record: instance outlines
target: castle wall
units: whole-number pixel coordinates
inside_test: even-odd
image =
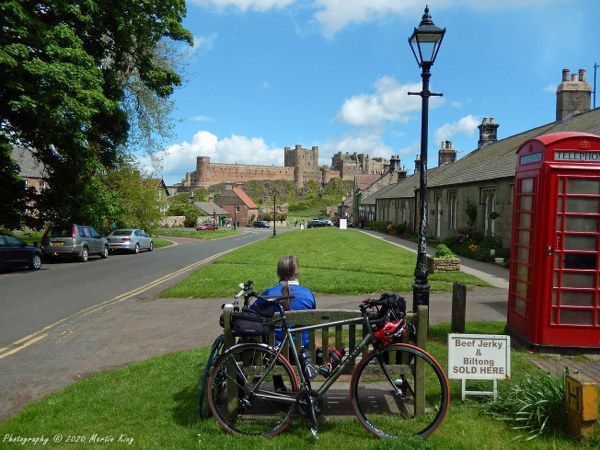
[[[320,183],[327,183],[333,178],[342,178],[342,171],[337,168],[319,167],[318,162],[318,146],[314,146],[310,149],[306,149],[297,144],[294,148],[284,147],[284,166],[269,166],[211,163],[208,156],[197,156],[195,171],[186,173],[186,177],[182,181],[182,185],[187,188],[202,187],[206,188],[216,184],[227,182],[228,183],[244,182],[256,180],[264,180],[268,181],[285,180],[297,183],[299,190],[309,180],[314,180]],[[349,174],[362,173],[362,167],[355,162],[354,167],[346,169]],[[352,179],[348,175],[345,179]],[[369,161],[367,156],[367,165]]]

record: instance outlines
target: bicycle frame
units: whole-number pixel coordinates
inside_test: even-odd
[[[283,332],[283,339],[277,348],[277,356],[284,358],[282,352],[286,346],[290,346],[290,351],[295,361],[299,361],[298,351],[293,338],[292,334],[322,328],[325,326],[332,327],[339,325],[346,325],[363,323],[368,332],[362,339],[331,373],[324,382],[315,392],[321,395],[325,394],[344,372],[344,369],[354,362],[359,355],[374,341],[373,331],[370,319],[366,314],[355,318],[329,322],[322,324],[315,325],[295,326],[292,328],[288,325],[285,316],[283,312],[281,317],[274,320],[269,323],[271,325],[281,324]],[[300,377],[300,389],[306,387],[311,388],[311,382],[303,371],[299,369]],[[387,377],[394,389],[399,390],[393,383],[384,366],[382,365]],[[270,371],[274,366],[275,360],[269,368]],[[280,397],[291,397],[288,395],[283,395]]]

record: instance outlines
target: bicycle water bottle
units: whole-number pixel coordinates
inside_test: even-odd
[[[315,378],[318,374],[313,362],[311,358],[309,350],[305,348],[302,348],[299,355],[301,368],[306,375],[310,379]]]
[[[319,368],[319,372],[322,376],[326,377],[330,376],[332,371],[340,364],[342,359],[345,354],[345,349],[341,348],[341,349],[331,347],[328,349],[329,353],[329,357],[326,363]]]

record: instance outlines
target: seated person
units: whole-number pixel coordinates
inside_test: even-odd
[[[314,295],[310,289],[300,285],[298,281],[299,269],[297,258],[292,255],[285,255],[279,261],[277,267],[277,272],[279,279],[278,284],[264,291],[261,295],[266,297],[271,296],[294,296],[294,298],[284,302],[283,306],[285,310],[297,310],[316,309],[316,301]],[[302,346],[308,349],[309,343],[308,336],[308,332],[302,332]],[[275,334],[276,344],[280,344],[282,336],[280,329],[276,329]]]

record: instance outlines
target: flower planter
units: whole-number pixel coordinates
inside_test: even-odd
[[[460,262],[459,258],[438,258],[427,256],[428,272],[431,274],[438,272],[451,272],[460,270]]]

